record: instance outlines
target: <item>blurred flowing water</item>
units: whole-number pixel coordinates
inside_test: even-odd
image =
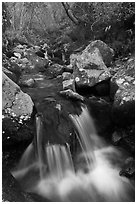
[[[30,144],[24,153],[20,162],[16,170],[12,172],[15,178],[17,179],[24,190],[36,193],[52,201],[77,202],[85,202],[89,201],[96,202],[129,202],[134,201],[135,192],[134,189],[134,185],[125,177],[119,177],[120,166],[122,162],[122,153],[112,146],[108,145],[97,135],[93,120],[90,115],[86,107],[82,107],[82,111],[81,115],[70,115],[70,118],[75,127],[79,142],[81,146],[81,154],[78,155],[78,159],[81,163],[76,170],[71,155],[69,145],[67,144],[62,145],[58,144],[43,144],[43,140],[41,132],[42,125],[41,116],[36,116],[37,135],[34,142]]]

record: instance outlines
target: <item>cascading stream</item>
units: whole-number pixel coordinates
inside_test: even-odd
[[[40,116],[36,117],[37,134],[36,135],[36,142],[29,145],[29,146],[23,155],[17,170],[12,173],[25,189],[24,185],[22,185],[22,181],[25,177],[29,180],[30,179],[29,186],[26,190],[30,192],[35,192],[43,197],[48,198],[52,201],[77,202],[83,201],[84,202],[127,202],[134,201],[134,186],[127,178],[119,176],[120,167],[119,166],[122,160],[122,153],[115,148],[111,146],[106,145],[104,141],[97,135],[93,120],[90,115],[87,108],[83,106],[81,115],[69,115],[76,129],[77,135],[81,146],[82,152],[78,157],[84,167],[89,170],[85,172],[80,165],[77,171],[75,171],[70,151],[68,144],[61,145],[57,144],[43,144],[43,139],[41,133],[42,125],[42,121]],[[84,157],[87,163],[83,162]],[[33,175],[32,179],[29,178]],[[40,176],[36,176],[37,173]],[[34,184],[34,179],[36,181]],[[45,135],[46,138],[46,132]]]
[[[66,171],[69,171],[67,170],[74,172],[74,168],[71,156],[68,145],[64,146],[60,145],[48,145],[46,148],[47,161],[49,169],[50,175],[53,176],[57,175],[56,176],[59,180],[63,178]]]

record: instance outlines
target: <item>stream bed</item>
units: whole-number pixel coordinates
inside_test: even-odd
[[[42,73],[38,73],[30,76],[30,77],[35,79],[36,83],[36,86],[32,88],[22,88],[23,91],[30,95],[35,105],[35,114],[40,115],[42,119],[42,128],[40,132],[42,139],[42,145],[50,144],[53,145],[60,145],[69,144],[71,154],[72,158],[75,162],[76,155],[81,152],[81,148],[76,132],[76,128],[71,119],[68,115],[76,115],[80,116],[82,112],[81,103],[75,100],[71,100],[63,97],[58,92],[62,90],[62,77],[60,76],[56,78],[50,79],[50,77],[46,77]],[[33,140],[28,141],[17,145],[16,146],[6,147],[3,148],[3,158],[5,165],[3,165],[3,172],[8,172],[3,174],[4,176],[3,181],[4,191],[7,192],[4,196],[4,201],[7,195],[7,200],[15,201],[32,202],[40,201],[39,202],[47,201],[51,201],[52,199],[50,196],[45,198],[42,193],[38,194],[34,191],[30,192],[24,192],[24,188],[17,191],[19,183],[17,183],[9,172],[16,168],[20,160],[23,153],[28,146]],[[106,136],[105,140],[110,144],[111,139],[107,136],[113,132],[113,125],[109,119],[109,115],[106,114],[107,120],[109,121],[105,126],[102,120],[102,126],[106,129],[100,128],[99,133]],[[79,195],[75,196],[72,196],[72,200],[64,198],[64,200],[60,200],[60,198],[56,199],[62,201],[73,201],[73,197],[74,197],[74,201],[82,201],[97,201],[96,198],[92,200],[88,192],[87,198],[83,197],[79,198],[80,193],[86,191],[80,190],[75,193]],[[88,103],[85,99],[85,103],[92,105],[94,107],[90,107],[92,113],[93,111],[93,119],[95,123],[95,127],[98,133],[100,121],[98,121],[102,119],[102,115],[97,121],[98,117],[94,118],[94,116],[98,113],[99,109],[96,113],[97,106],[93,103]],[[75,163],[76,169],[81,169],[80,165],[88,166],[78,161]],[[118,201],[123,200],[134,201],[134,195],[131,198],[118,198]],[[37,126],[34,118],[34,139],[36,136]],[[130,152],[125,152],[123,159],[123,161],[130,156]],[[11,186],[7,186],[12,179]],[[94,149],[93,144],[89,146]],[[104,198],[100,197],[100,199],[102,202]],[[104,113],[100,110],[104,117]],[[105,131],[108,127],[108,132]],[[106,107],[104,110],[106,113]],[[79,182],[77,176],[77,182]],[[131,183],[134,183],[133,179]],[[70,187],[74,184],[70,184]],[[107,199],[111,201],[111,198]],[[45,183],[41,185],[46,185]],[[54,201],[56,201],[55,196]],[[133,189],[132,194],[134,193]]]

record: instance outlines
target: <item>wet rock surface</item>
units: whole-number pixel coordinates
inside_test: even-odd
[[[42,114],[43,131],[41,132],[43,140],[43,146],[49,142],[52,144],[62,144],[69,143],[72,154],[76,153],[78,146],[76,136],[73,125],[69,118],[69,114],[75,114],[79,115],[81,112],[81,104],[84,103],[87,105],[92,116],[99,135],[110,139],[116,146],[128,149],[133,158],[126,161],[120,174],[130,178],[134,178],[134,155],[135,147],[134,115],[135,109],[134,105],[135,101],[134,76],[134,58],[130,58],[123,63],[117,62],[114,67],[108,68],[105,66],[110,66],[113,59],[113,50],[102,42],[97,40],[90,43],[84,50],[70,56],[70,65],[51,64],[50,60],[41,54],[40,47],[28,47],[24,45],[17,46],[14,50],[14,58],[10,57],[11,62],[10,64],[11,68],[4,71],[12,79],[18,75],[17,83],[21,86],[21,88],[4,75],[3,96],[3,108],[4,112],[3,123],[3,156],[4,162],[3,169],[3,200],[13,202],[21,201],[24,202],[43,202],[47,199],[31,194],[26,194],[19,189],[15,179],[11,175],[9,171],[16,166],[16,164],[28,144],[32,142],[36,131],[34,114]],[[12,150],[18,146],[17,152],[20,152],[19,157]],[[16,69],[19,70],[19,74],[14,75]],[[21,106],[21,110],[17,108]],[[23,70],[22,74],[20,70]]]
[[[111,133],[112,135],[113,127],[113,123],[111,117],[111,110],[112,106],[110,102],[106,100],[102,99],[98,97],[89,97],[87,101],[86,102],[88,106],[90,112],[94,119],[94,123],[97,130],[98,134],[102,136],[105,135],[105,137],[110,137]]]

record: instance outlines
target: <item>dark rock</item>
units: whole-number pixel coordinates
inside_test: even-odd
[[[16,61],[16,60],[12,61],[11,59],[10,64],[12,66],[8,67],[8,70],[12,72],[16,75],[17,81],[18,81],[22,73],[22,69]],[[12,58],[11,58],[12,59]]]
[[[135,161],[133,157],[128,157],[125,161],[125,162],[122,169],[119,174],[121,175],[119,176],[124,176],[130,178],[131,179],[135,179]]]
[[[120,142],[122,138],[123,137],[119,134],[118,133],[116,130],[112,135],[112,142],[116,145],[118,145]]]
[[[14,81],[16,84],[18,80],[17,79],[16,75],[14,73],[3,67],[2,66],[2,71],[13,81]]]
[[[111,133],[112,135],[113,128],[113,124],[111,118],[111,107],[112,109],[111,103],[110,103],[103,99],[95,97],[90,97],[86,102],[87,105],[91,115],[94,121],[94,123],[98,133],[99,134],[102,136],[108,137],[110,138]]]
[[[15,179],[10,173],[9,171],[3,163],[2,168],[2,196],[3,202],[26,202],[25,196],[24,196],[22,191],[19,185]]]
[[[23,142],[29,141],[33,138],[34,134],[34,128],[33,119],[28,119],[27,121],[22,118],[23,119],[8,117],[4,117],[2,121],[2,139],[3,147],[8,145],[14,145]]]
[[[66,108],[62,106],[62,104],[57,103],[53,101],[54,102],[48,101],[44,101],[44,102],[37,106],[38,113],[41,114],[42,123],[41,130],[41,136],[43,139],[43,145],[48,143],[49,142],[51,144],[62,144],[69,143],[70,137],[70,133],[71,133],[73,129],[71,121],[69,119],[68,114],[65,109]],[[46,136],[45,138],[45,134],[46,132]],[[44,146],[43,146],[44,148],[46,147]]]
[[[122,147],[125,149],[128,149],[128,152],[132,154],[136,153],[135,152],[135,125],[130,125],[132,126],[128,126],[123,128],[117,128],[113,134],[112,136],[112,140],[114,144]]]
[[[20,87],[16,84],[4,74],[3,75],[3,87],[2,100],[3,128],[3,144],[13,143],[15,141],[19,141],[28,139],[32,138],[32,133],[29,129],[27,122],[30,119],[33,112],[33,103],[29,95],[26,94],[21,91]]]
[[[108,78],[108,79],[98,83],[91,87],[87,85],[77,86],[76,82],[75,85],[76,92],[77,92],[82,95],[85,96],[90,96],[92,95],[101,97],[104,96],[102,97],[107,96],[107,98],[110,94],[110,78]]]
[[[41,51],[40,50],[34,53],[36,54],[36,55],[40,57],[45,58],[45,54]]]
[[[111,81],[111,83],[115,84],[119,87],[116,92],[114,97],[114,101],[112,109],[112,118],[115,124],[119,126],[124,126],[132,124],[134,124],[135,120],[135,75],[134,58],[132,58],[126,62],[117,72],[112,78]],[[113,88],[115,86],[110,86],[110,92],[111,96],[113,95],[112,92],[115,92]]]
[[[14,53],[12,51],[8,51],[7,53],[6,51],[6,56],[9,58],[14,57]]]
[[[33,193],[28,193],[23,191],[21,187],[14,177],[12,175],[7,167],[7,165],[5,165],[5,161],[3,161],[2,170],[2,201],[5,202],[50,202],[49,200]]]
[[[107,81],[108,81],[109,84],[110,77],[110,73],[106,71],[102,70],[95,70],[75,69],[74,73],[74,77],[76,85],[76,90],[77,88],[78,92],[83,89],[88,90],[90,94],[93,92],[93,94],[100,95],[104,95],[102,89],[103,85],[104,87]],[[94,87],[97,86],[97,89]],[[105,88],[106,90],[108,89],[106,88]],[[107,94],[109,94],[108,92]],[[96,93],[97,91],[97,94]]]

